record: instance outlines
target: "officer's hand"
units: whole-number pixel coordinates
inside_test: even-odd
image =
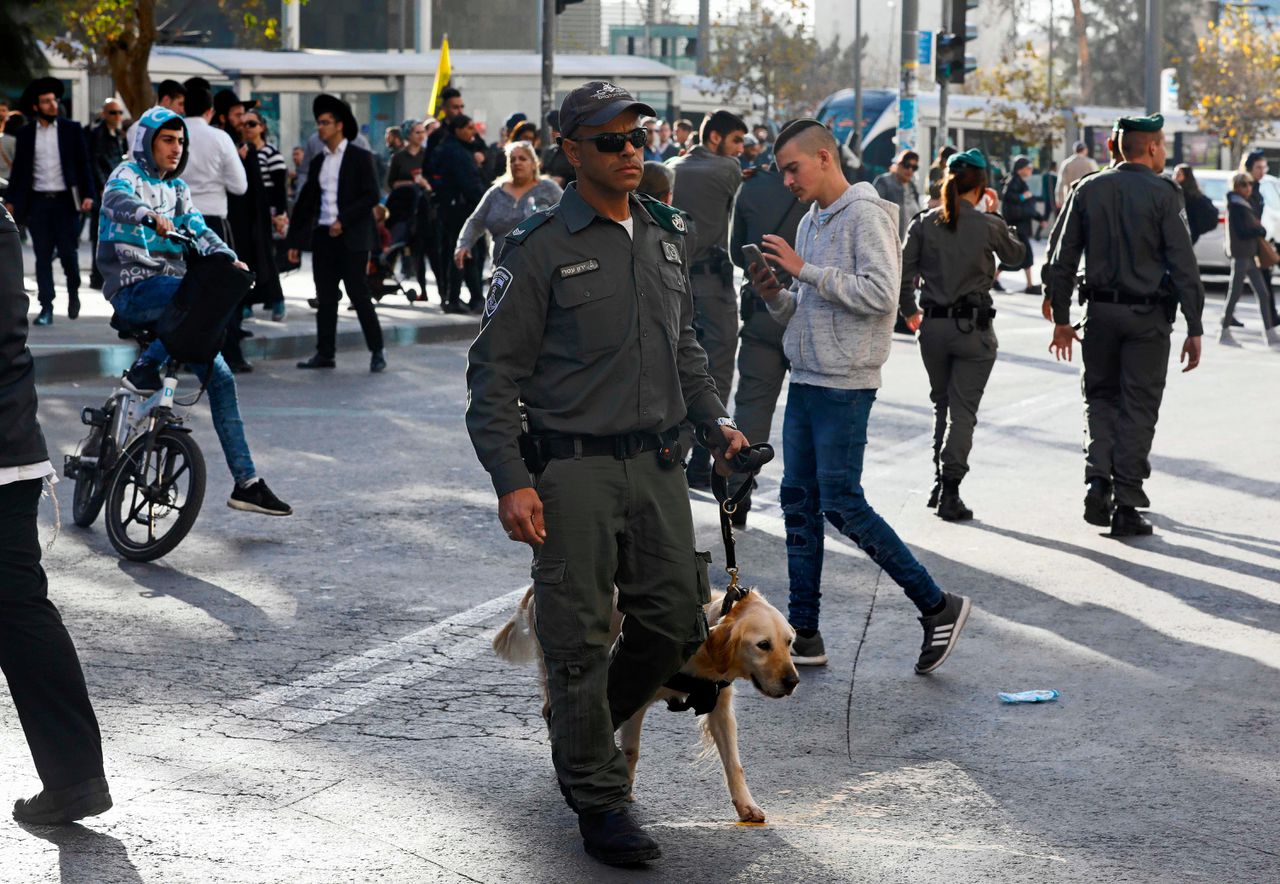
[[[464,248],[458,248],[454,255],[454,262],[456,267],[460,269],[464,268],[465,261],[471,257],[469,250]]]
[[[766,266],[753,263],[748,266],[748,272],[752,286],[756,293],[767,301],[772,301],[783,288],[782,284],[775,274]]]
[[[1201,336],[1188,336],[1185,341],[1180,356],[1180,362],[1186,362],[1186,366],[1182,369],[1183,373],[1191,371],[1199,365],[1201,356]]]
[[[1073,326],[1069,324],[1055,324],[1053,338],[1049,350],[1054,353],[1056,360],[1072,361],[1073,341],[1081,341],[1081,339]]]
[[[1050,297],[1045,297],[1042,303],[1042,315],[1044,319],[1051,322],[1053,321],[1052,308],[1052,303]]]
[[[288,261],[292,264],[300,263],[300,250],[296,248],[290,248],[287,252]]]
[[[731,462],[734,456],[750,444],[747,439],[739,430],[726,426],[720,428],[727,446],[720,457],[713,456],[714,467],[720,475],[727,478],[733,474]]]
[[[534,488],[521,488],[499,497],[499,517],[509,539],[537,547],[545,541],[546,533],[543,517],[543,504]]]
[[[916,332],[921,327],[923,316],[923,311],[919,311],[904,320],[907,326],[912,332]]]
[[[784,238],[773,234],[765,234],[762,239],[761,247],[767,259],[794,277],[798,277],[804,262]]]

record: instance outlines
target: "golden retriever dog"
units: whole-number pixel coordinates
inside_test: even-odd
[[[716,593],[705,609],[710,628],[708,639],[680,671],[685,674],[715,682],[726,682],[712,711],[700,717],[704,753],[713,745],[720,756],[729,793],[739,821],[763,824],[766,815],[753,798],[746,783],[737,745],[737,726],[733,706],[733,683],[748,679],[759,692],[772,699],[790,696],[800,681],[789,651],[796,635],[786,618],[757,591],[749,591],[740,599],[723,619],[719,618],[724,593]],[[545,669],[533,626],[536,615],[532,586],[509,621],[499,631],[492,642],[496,653],[503,659],[520,664],[536,661],[542,674],[545,718],[548,713],[545,689]],[[650,704],[664,699],[687,700],[688,694],[663,687],[650,702],[619,728],[620,741],[634,786],[643,718]],[[622,617],[615,604],[611,636],[616,640],[620,630]]]

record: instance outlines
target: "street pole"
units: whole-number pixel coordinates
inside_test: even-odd
[[[1146,0],[1145,93],[1145,108],[1147,114],[1152,114],[1160,110],[1160,82],[1163,65],[1163,0]]]
[[[709,57],[710,19],[710,0],[700,0],[699,7],[697,30],[697,46],[696,69],[697,74],[705,76],[707,72]]]
[[[550,128],[546,117],[553,108],[554,96],[554,54],[556,38],[556,0],[545,0],[540,4],[541,24],[541,123],[542,143],[550,145],[551,141]]]
[[[935,145],[939,150],[948,143],[948,114],[949,78],[944,78],[939,87],[938,133]],[[952,30],[952,4],[944,0],[942,7],[942,32],[950,34]],[[939,51],[938,41],[934,40],[933,53],[935,57],[935,69],[938,63],[936,56]],[[963,55],[960,62],[963,66]]]
[[[1056,109],[1056,102],[1054,96],[1054,0],[1049,0],[1048,53],[1048,67],[1047,100]],[[1052,130],[1050,130],[1048,141],[1048,148],[1049,162],[1053,161],[1053,153],[1054,147]],[[1049,166],[1043,165],[1046,170]]]
[[[918,64],[918,0],[902,0],[900,77],[899,98],[899,121],[897,133],[898,150],[913,149],[916,143],[917,108],[916,89],[916,72]]]
[[[854,133],[852,149],[860,161],[862,157],[863,125],[862,46],[862,0],[854,0],[854,18],[855,24],[854,39]]]

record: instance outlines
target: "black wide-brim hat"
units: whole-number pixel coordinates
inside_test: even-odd
[[[246,111],[254,108],[258,105],[258,100],[246,99],[240,99],[232,89],[223,89],[213,95],[213,104],[215,116],[226,114],[233,106],[240,105]]]
[[[337,119],[342,121],[344,136],[348,141],[353,141],[359,135],[359,128],[353,112],[348,104],[335,96],[328,94],[320,94],[313,101],[312,110],[314,119],[323,113],[330,113]]]
[[[65,90],[63,82],[59,79],[52,77],[40,77],[28,84],[21,97],[20,108],[24,114],[37,114],[36,106],[40,95],[53,93],[60,102],[64,96]]]

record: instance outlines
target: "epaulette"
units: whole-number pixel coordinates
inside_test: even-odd
[[[555,214],[558,205],[539,210],[521,221],[505,236],[505,241],[521,245],[528,235],[547,221]]]
[[[646,194],[636,193],[635,196],[658,224],[665,229],[681,235],[686,235],[689,231],[689,223],[684,213],[679,209]]]

